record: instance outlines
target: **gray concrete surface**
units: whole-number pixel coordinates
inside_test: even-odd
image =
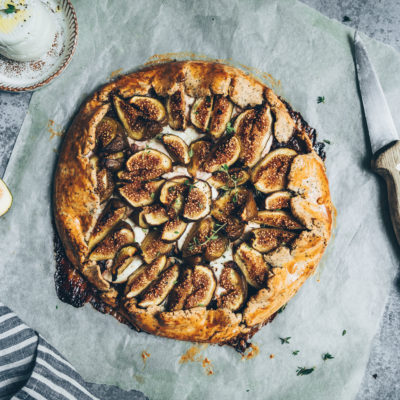
[[[400,277],[394,284],[385,311],[380,328],[375,338],[364,378],[356,400],[389,400],[400,399]],[[400,1],[396,0],[300,0],[331,18],[334,18],[342,22],[345,16],[351,19],[344,24],[357,28],[369,36],[393,46],[400,51]],[[0,176],[2,176],[17,135],[20,128],[30,100],[30,94],[18,94],[0,93]],[[103,399],[145,399],[138,392],[124,392],[117,388],[92,384],[91,388],[94,394]]]

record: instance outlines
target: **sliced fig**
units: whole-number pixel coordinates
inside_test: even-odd
[[[245,199],[244,199],[240,215],[241,220],[246,221],[246,222],[251,220],[256,216],[258,212],[256,203],[253,194],[250,190],[239,188],[237,189],[236,189],[239,193],[242,192]]]
[[[123,168],[125,161],[125,153],[123,152],[116,152],[118,153],[113,153],[104,155],[100,163],[101,166],[106,168],[114,172],[121,170]]]
[[[148,264],[152,262],[161,255],[168,254],[172,250],[173,246],[172,244],[164,242],[160,237],[160,233],[156,231],[150,231],[146,236],[141,244],[142,255],[145,262]]]
[[[186,129],[187,125],[186,105],[186,101],[185,96],[183,89],[180,89],[167,98],[167,102],[168,122],[170,127],[175,130],[180,130],[182,131]]]
[[[193,270],[190,268],[185,268],[180,274],[178,283],[174,287],[170,293],[168,299],[168,303],[167,308],[171,311],[176,311],[181,310],[184,308],[187,297],[192,293],[193,289],[193,285],[192,280]]]
[[[162,136],[161,140],[171,157],[181,164],[187,165],[190,162],[189,149],[185,141],[181,138],[176,135],[170,134],[166,134]]]
[[[153,205],[144,207],[141,213],[145,223],[151,226],[157,226],[162,224],[168,221],[168,216],[166,211],[161,205],[157,204]]]
[[[219,170],[213,173],[213,174],[207,181],[210,185],[217,189],[222,189],[226,190],[238,186],[245,184],[250,178],[249,173],[245,170],[238,168],[233,168],[228,171],[223,170]]]
[[[94,249],[90,254],[89,259],[93,261],[99,261],[104,260],[113,259],[118,251],[123,247],[134,242],[135,237],[132,229],[128,223],[122,223],[120,227],[105,237]]]
[[[287,184],[287,176],[289,172],[292,161],[297,154],[294,150],[287,148],[279,148],[267,154],[255,167],[252,172],[251,178],[256,189],[264,193],[269,193],[281,190],[285,188]]]
[[[90,238],[88,242],[88,246],[89,250],[93,249],[99,242],[103,240],[116,225],[122,220],[126,218],[128,210],[126,206],[119,205],[114,202],[110,202],[103,211],[97,221]]]
[[[206,96],[197,99],[192,106],[190,116],[191,121],[193,125],[202,131],[206,131],[209,123],[212,111],[213,103],[213,96]]]
[[[108,170],[104,168],[97,173],[97,182],[96,189],[100,197],[100,202],[103,203],[112,195],[115,185],[113,179],[112,173]]]
[[[190,145],[189,154],[192,154],[190,162],[187,169],[190,175],[194,177],[196,176],[197,172],[201,167],[204,161],[205,161],[211,150],[211,142],[200,140],[195,142]]]
[[[233,104],[229,101],[227,97],[220,95],[214,96],[214,105],[210,123],[209,128],[209,133],[215,138],[219,139],[225,131],[228,123],[232,115],[233,108]]]
[[[119,188],[119,194],[124,198],[134,207],[142,207],[154,203],[156,196],[157,192],[162,185],[166,180],[156,180],[158,181],[142,182],[135,182],[129,183]]]
[[[274,249],[283,244],[289,242],[294,239],[298,235],[295,233],[290,231],[286,231],[282,229],[274,228],[260,228],[254,229],[251,233],[251,246],[256,250],[262,253],[266,253]]]
[[[128,147],[128,142],[125,134],[123,128],[120,123],[113,119],[109,117],[104,117],[96,127],[96,136],[100,147],[102,151],[109,152],[113,153],[121,151]]]
[[[120,283],[125,282],[128,278],[131,272],[133,272],[132,268],[129,268],[131,263],[133,260],[134,256],[137,252],[137,248],[131,245],[130,246],[126,246],[120,249],[115,258],[112,267],[112,274],[114,278],[113,281],[115,283]]]
[[[222,224],[224,224],[224,229],[227,235],[230,240],[235,240],[239,238],[243,234],[245,226],[244,223],[239,220],[236,216],[240,209],[238,206],[237,196],[236,198],[236,202],[233,201],[235,198],[231,191],[227,192],[216,200],[213,203],[211,214],[214,218]]]
[[[246,299],[247,295],[247,283],[243,276],[232,267],[227,265],[225,265],[221,273],[219,280],[219,284],[224,291],[217,299],[217,304],[218,308],[224,308],[236,311],[241,308]]]
[[[243,235],[245,227],[245,224],[238,218],[234,217],[230,217],[227,221],[224,229],[228,238],[233,241],[237,240],[238,239]]]
[[[155,179],[168,172],[172,170],[172,160],[166,155],[157,150],[151,149],[150,148],[139,151],[134,154],[127,160],[126,165],[127,170],[133,174],[129,175],[132,177],[136,175],[139,179],[144,180],[148,180]]]
[[[167,180],[163,185],[160,192],[160,202],[165,205],[171,205],[175,201],[178,196],[182,196],[188,189],[187,182],[189,181],[187,176],[183,176],[181,177],[177,177]]]
[[[129,101],[130,104],[139,109],[142,114],[144,118],[154,121],[161,122],[166,118],[166,111],[162,103],[158,100],[150,97],[140,96],[133,96]]]
[[[268,279],[269,268],[261,253],[251,248],[248,244],[243,242],[237,249],[234,255],[234,260],[240,268],[244,275],[248,283],[254,287],[259,288],[266,285],[267,277]]]
[[[150,227],[146,222],[144,219],[144,214],[143,209],[138,209],[134,211],[130,218],[131,218],[134,223],[140,227],[144,229],[148,229]]]
[[[257,215],[257,206],[252,192],[244,187],[238,187],[238,188],[230,190],[213,202],[212,215],[219,221],[225,223],[230,223],[238,214],[243,221],[249,221]]]
[[[272,118],[270,108],[266,105],[259,108],[248,110],[238,116],[234,124],[235,136],[239,139],[241,151],[239,160],[242,161],[245,166],[252,167],[258,162],[265,147],[272,133]]]
[[[183,244],[182,249],[182,256],[186,259],[193,256],[198,254],[202,254],[204,248],[204,244],[208,242],[213,233],[214,223],[212,218],[205,218],[195,223],[190,230]]]
[[[146,308],[150,306],[155,306],[161,304],[165,299],[168,295],[171,290],[176,283],[179,276],[179,269],[178,265],[173,265],[163,272],[162,273],[159,278],[148,287],[141,296],[141,300],[138,305],[143,308]]]
[[[209,240],[204,247],[205,247],[204,254],[204,259],[207,261],[212,261],[217,259],[221,257],[225,252],[229,244],[227,237],[218,232],[218,233],[213,233]],[[218,229],[214,223],[214,232]]]
[[[192,279],[193,291],[187,298],[185,302],[184,308],[188,309],[196,307],[205,307],[209,304],[212,299],[216,286],[216,280],[213,271],[209,268],[205,266],[201,265],[196,265],[193,269]]]
[[[290,207],[290,199],[292,198],[292,194],[288,191],[278,191],[268,196],[265,200],[265,206],[266,210],[279,210]]]
[[[183,217],[189,220],[198,220],[205,217],[210,213],[211,205],[211,189],[207,182],[200,180],[195,180],[193,184],[189,184],[189,192],[186,201],[184,205],[183,213]]]
[[[105,168],[113,172],[121,171],[120,170],[124,168],[125,161],[125,157],[120,158],[116,158],[115,159],[114,154],[111,154],[106,156],[101,160],[100,164]],[[118,155],[120,154],[119,152]]]
[[[117,135],[118,126],[118,122],[114,119],[109,117],[104,117],[98,124],[96,128],[96,138],[101,148],[107,147],[115,138]]]
[[[159,257],[149,264],[143,264],[131,274],[128,280],[125,290],[125,295],[127,299],[132,298],[137,296],[153,282],[157,278],[161,271],[165,268],[167,261],[167,257],[164,255]]]
[[[285,211],[276,211],[262,210],[264,211],[259,211],[256,217],[252,219],[252,223],[253,222],[263,225],[291,230],[300,230],[305,228],[291,215],[291,214]]]
[[[241,145],[239,139],[235,136],[226,136],[219,141],[203,163],[202,169],[207,172],[211,173],[217,171],[223,166],[230,166],[234,164],[238,159],[241,151]]]
[[[178,218],[176,218],[166,222],[166,223],[163,227],[161,234],[161,238],[163,241],[170,242],[174,242],[180,238],[185,231],[186,227],[187,227],[187,223]]]
[[[145,134],[145,127],[141,118],[142,114],[139,110],[129,104],[117,96],[113,96],[113,103],[118,116],[121,122],[129,136],[130,137],[135,140],[140,140],[144,138]]]

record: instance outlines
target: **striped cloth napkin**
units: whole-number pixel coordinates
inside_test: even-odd
[[[12,399],[61,400],[96,400],[100,398],[92,394],[89,388],[95,386],[116,389],[120,394],[111,397],[108,392],[104,398],[110,399],[112,398],[121,400],[127,396],[131,399],[146,399],[140,392],[124,392],[114,387],[103,385],[98,385],[86,383],[69,362],[55,349],[50,345],[36,332],[23,323],[12,311],[0,302],[0,400]],[[106,392],[103,388],[102,393]]]

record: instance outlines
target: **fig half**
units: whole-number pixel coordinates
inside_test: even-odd
[[[229,101],[227,97],[220,95],[214,96],[214,103],[213,110],[209,127],[209,133],[216,139],[220,138],[225,131],[228,123],[231,117],[233,109],[233,104]]]
[[[168,97],[166,105],[167,105],[168,118],[168,122],[170,127],[175,130],[181,130],[181,131],[185,130],[187,126],[186,103],[185,93],[184,93],[183,89],[180,89]]]
[[[290,207],[290,199],[292,198],[292,194],[288,191],[280,191],[273,193],[265,198],[265,209],[268,210],[279,210]]]
[[[196,265],[193,269],[192,280],[193,290],[191,294],[187,297],[184,308],[188,309],[196,307],[205,307],[209,304],[212,299],[216,286],[216,280],[214,275],[211,269],[205,266],[200,265]]]
[[[166,134],[162,136],[161,140],[168,152],[172,157],[174,159],[178,162],[185,165],[190,162],[189,149],[185,141],[181,138],[176,135],[170,134]]]
[[[125,295],[127,299],[132,298],[137,296],[153,282],[158,276],[165,267],[167,262],[167,257],[164,255],[159,257],[149,264],[144,264],[142,265],[130,275],[125,290]]]
[[[123,247],[134,242],[135,237],[132,229],[129,224],[123,222],[119,228],[112,232],[101,241],[90,254],[89,259],[93,261],[99,261],[113,259],[118,251]]]
[[[281,190],[285,188],[287,183],[287,177],[292,161],[297,154],[294,150],[287,148],[279,148],[267,154],[255,167],[252,172],[251,178],[253,183],[257,190],[264,193],[269,193]]]
[[[192,185],[188,178],[187,183],[189,188],[189,192],[183,209],[183,217],[189,220],[198,220],[203,218],[210,213],[211,205],[211,189],[207,182],[200,180],[196,180]]]
[[[139,151],[134,154],[127,160],[126,165],[127,170],[131,173],[130,175],[131,179],[136,176],[139,180],[148,180],[155,179],[168,172],[172,170],[172,160],[166,155],[157,150],[151,149],[150,148]]]
[[[165,120],[166,116],[166,111],[162,103],[158,100],[150,97],[142,96],[133,96],[129,101],[129,103],[139,109],[142,114],[144,118],[154,121],[161,122]]]
[[[212,173],[218,170],[223,166],[230,166],[234,164],[238,159],[241,151],[241,145],[239,139],[235,136],[228,136],[223,138],[217,143],[212,151],[208,156],[204,162],[202,167],[204,171]]]
[[[256,250],[262,253],[266,253],[274,249],[283,244],[289,242],[294,239],[298,235],[295,233],[290,231],[286,231],[282,229],[274,228],[260,228],[254,229],[251,233],[251,246]]]
[[[202,131],[206,131],[209,123],[212,111],[213,103],[213,96],[206,96],[197,99],[192,106],[190,116],[191,121],[193,125]]]
[[[167,254],[172,250],[173,246],[172,244],[164,242],[165,241],[161,240],[160,233],[156,231],[150,231],[146,236],[142,242],[140,246],[142,251],[142,255],[145,262],[148,264],[152,262],[161,255]]]
[[[257,216],[252,219],[252,223],[253,222],[263,225],[291,230],[300,230],[304,228],[291,214],[285,211],[280,210],[276,211],[262,210],[264,211],[258,211]]]
[[[144,292],[141,296],[141,300],[138,305],[141,307],[146,308],[150,306],[155,306],[161,304],[168,295],[171,290],[176,283],[179,276],[179,269],[178,265],[173,265],[163,272],[158,279],[149,286]]]
[[[246,243],[243,242],[237,249],[234,255],[234,260],[241,270],[246,279],[248,283],[254,287],[259,288],[266,285],[266,281],[268,277],[269,269],[268,265],[264,259],[262,254],[252,248]]]
[[[219,308],[224,308],[236,311],[241,308],[245,301],[247,296],[247,283],[243,276],[231,266],[225,265],[221,273],[219,280],[219,284],[222,289],[224,289],[224,293],[217,297],[217,304]]]
[[[156,196],[157,192],[162,185],[166,180],[157,180],[159,181],[141,182],[135,182],[129,183],[119,188],[119,194],[130,204],[134,207],[142,207],[154,203]]]
[[[270,108],[266,105],[262,106],[262,107],[245,111],[237,117],[234,125],[235,135],[239,140],[241,149],[240,156],[240,161],[242,161],[245,166],[252,167],[258,162],[265,147],[272,133],[272,118]]]

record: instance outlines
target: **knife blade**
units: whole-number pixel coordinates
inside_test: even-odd
[[[382,148],[386,146],[391,142],[400,140],[396,129],[382,88],[374,67],[370,61],[365,46],[360,37],[357,30],[354,36],[355,59],[357,74],[365,116],[367,123],[371,146],[373,155]]]
[[[357,74],[365,116],[367,123],[373,156],[372,163],[372,168],[385,179],[387,187],[390,213],[392,223],[398,243],[400,244],[400,141],[383,91],[375,70],[368,57],[366,49],[357,31],[354,36],[355,60]]]

